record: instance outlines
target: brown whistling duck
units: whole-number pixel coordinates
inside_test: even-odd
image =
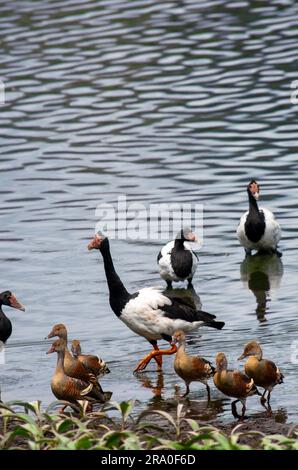
[[[77,358],[73,357],[68,348],[67,343],[67,330],[64,324],[56,324],[48,335],[47,338],[49,339],[54,337],[58,337],[64,340],[66,344],[65,346],[64,363],[64,367],[66,375],[70,377],[80,379],[86,382],[90,382],[96,387],[98,386],[99,390],[101,390],[100,386],[95,375],[87,370],[81,362]]]
[[[178,349],[175,357],[174,364],[174,368],[176,372],[184,381],[186,385],[186,393],[182,396],[184,397],[188,395],[190,391],[189,384],[194,381],[198,381],[202,383],[206,386],[208,397],[208,403],[210,400],[210,388],[208,384],[208,379],[214,375],[215,369],[210,362],[201,357],[195,356],[191,356],[187,354],[185,348],[186,344],[185,333],[182,331],[177,331],[173,337],[173,342],[174,344],[178,343]]]
[[[11,322],[4,313],[2,309],[2,305],[8,306],[25,312],[25,307],[17,300],[14,294],[10,291],[5,291],[0,294],[0,342],[1,340],[4,344],[11,335],[12,331],[12,326]]]
[[[256,385],[265,389],[261,399],[261,404],[265,407],[267,401],[268,410],[271,410],[270,404],[271,392],[276,385],[283,383],[284,376],[274,362],[268,360],[263,358],[263,353],[260,344],[256,341],[251,341],[244,347],[244,351],[238,360],[242,360],[247,357],[249,357],[244,367],[246,375],[253,379]],[[266,392],[268,392],[267,399],[265,398]]]
[[[143,337],[153,346],[153,350],[140,361],[134,372],[136,373],[145,369],[152,358],[157,362],[159,371],[162,367],[162,356],[176,353],[177,349],[176,345],[171,344],[172,336],[176,330],[182,330],[186,332],[194,330],[204,325],[217,329],[222,329],[225,323],[215,321],[215,316],[194,308],[187,304],[180,298],[176,298],[173,295],[169,296],[159,287],[144,288],[131,295],[126,289],[115,270],[110,250],[109,239],[99,232],[94,237],[88,246],[89,250],[97,249],[103,258],[105,272],[109,290],[110,306],[119,319],[123,321],[133,332]],[[163,339],[172,345],[170,349],[160,350],[156,341]]]
[[[77,402],[79,400],[86,400],[93,403],[98,402],[103,403],[109,400],[112,396],[111,392],[105,392],[101,391],[90,382],[86,382],[77,378],[70,377],[65,373],[64,364],[66,345],[65,339],[57,339],[52,345],[47,354],[58,352],[56,369],[51,381],[51,390],[58,400],[64,400],[73,403]],[[62,413],[67,406],[66,405],[61,410]]]
[[[81,349],[80,340],[73,339],[71,347],[71,351],[74,357],[80,361],[88,371],[92,373],[97,377],[99,377],[110,373],[110,370],[104,360],[94,355],[90,355],[82,354]]]
[[[218,390],[219,390],[224,394],[237,399],[232,403],[232,413],[234,417],[243,420],[245,416],[246,408],[246,398],[256,394],[261,395],[255,386],[254,381],[245,374],[237,370],[228,370],[228,364],[227,359],[224,353],[218,353],[216,357],[216,371],[213,378],[214,384]],[[240,416],[237,412],[236,403],[242,402],[242,415]]]

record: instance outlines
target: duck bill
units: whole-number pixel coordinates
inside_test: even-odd
[[[245,354],[242,354],[238,359],[238,361],[240,361],[244,359],[245,359],[246,355],[245,357]]]
[[[50,354],[55,352],[55,347],[52,345],[50,349],[46,352],[46,354]]]
[[[25,307],[20,303],[14,295],[11,295],[9,299],[10,305],[10,307],[20,310],[24,312],[25,311]]]
[[[50,339],[56,336],[52,330],[45,338],[46,339]]]

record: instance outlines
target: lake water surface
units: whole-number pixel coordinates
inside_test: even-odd
[[[297,286],[298,266],[297,239],[298,199],[297,105],[291,103],[291,84],[297,77],[297,44],[298,6],[295,1],[201,1],[194,0],[158,2],[153,0],[67,1],[0,1],[0,74],[6,86],[6,105],[0,105],[1,199],[0,253],[1,259],[1,290],[11,289],[27,307],[26,313],[5,309],[13,322],[13,333],[6,347],[6,364],[0,367],[2,399],[41,399],[45,405],[54,400],[49,386],[56,358],[45,354],[49,346],[43,339],[55,323],[62,322],[68,326],[70,338],[80,337],[84,351],[99,354],[107,360],[113,372],[102,380],[105,389],[113,390],[115,400],[136,398],[138,407],[176,407],[175,384],[184,385],[173,371],[172,358],[165,358],[164,376],[157,376],[153,365],[139,379],[131,375],[136,363],[149,348],[145,341],[132,333],[111,313],[102,262],[96,253],[88,253],[86,247],[96,224],[95,207],[103,202],[115,203],[119,195],[126,195],[129,202],[152,203],[187,203],[204,205],[204,244],[200,252],[200,262],[194,284],[204,308],[226,322],[226,328],[220,332],[206,328],[190,336],[188,350],[212,360],[218,351],[225,351],[233,368],[245,342],[251,339],[260,339],[267,357],[277,361],[285,376],[285,384],[276,388],[272,397],[272,405],[284,422],[297,420],[297,366],[291,361],[292,343],[297,340]],[[247,208],[246,185],[252,176],[261,182],[261,203],[274,211],[283,228],[282,260],[272,257],[246,261],[235,235],[239,217]],[[160,283],[155,262],[160,246],[159,242],[114,240],[110,243],[116,266],[129,291]],[[213,389],[213,405],[206,411],[205,388],[193,383],[191,395],[193,414],[204,419],[230,419],[230,401]],[[261,412],[258,399],[249,400],[249,413]]]

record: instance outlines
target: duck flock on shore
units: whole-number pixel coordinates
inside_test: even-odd
[[[261,405],[271,412],[270,402],[271,392],[276,385],[283,383],[283,376],[278,367],[271,361],[263,358],[262,348],[258,342],[253,340],[244,346],[244,350],[239,360],[247,359],[243,371],[228,369],[228,363],[225,353],[219,352],[216,356],[214,365],[202,357],[189,355],[186,350],[186,334],[203,326],[221,330],[225,324],[213,315],[195,307],[194,303],[175,294],[173,283],[186,281],[190,289],[199,261],[190,244],[198,240],[190,228],[182,228],[174,241],[167,243],[161,250],[157,258],[158,269],[161,277],[167,284],[166,291],[161,287],[145,287],[133,293],[129,293],[115,270],[110,248],[109,239],[100,232],[96,233],[88,246],[88,250],[97,250],[102,258],[109,291],[109,300],[111,308],[118,318],[136,334],[146,339],[153,349],[135,366],[134,374],[141,373],[153,359],[156,363],[158,372],[162,370],[163,356],[175,354],[174,365],[175,372],[185,383],[187,397],[192,382],[201,382],[207,389],[208,403],[212,397],[208,380],[213,379],[214,386],[225,395],[235,399],[232,403],[232,413],[235,418],[241,419],[245,417],[247,397],[259,394]],[[73,405],[82,400],[88,401],[91,409],[93,403],[103,403],[111,399],[112,392],[104,392],[99,382],[100,377],[110,372],[106,362],[94,355],[82,354],[80,340],[74,339],[68,349],[68,331],[64,324],[55,324],[46,338],[56,338],[47,354],[57,352],[57,365],[51,383],[52,391],[56,398]],[[246,256],[251,256],[252,251],[282,256],[277,247],[281,237],[281,229],[273,214],[267,209],[257,207],[260,189],[256,180],[251,180],[247,188],[250,209],[241,217],[237,232],[238,240],[245,250]],[[0,294],[0,341],[5,344],[12,332],[12,323],[2,310],[2,306],[7,306],[24,311],[25,309],[12,292],[6,291]],[[158,343],[162,339],[170,345],[167,349],[160,349]],[[240,401],[242,405],[242,412],[238,414],[236,405]],[[262,394],[258,387],[264,389]]]

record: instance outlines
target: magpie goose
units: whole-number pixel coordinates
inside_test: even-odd
[[[274,253],[281,257],[283,255],[276,249],[281,237],[281,229],[273,214],[270,210],[263,208],[259,208],[257,202],[259,198],[260,188],[259,184],[255,180],[251,180],[247,188],[249,203],[249,210],[241,217],[239,225],[237,229],[237,236],[240,243],[244,248],[247,255],[251,255],[253,249],[259,252]]]
[[[161,278],[165,280],[169,289],[172,287],[172,282],[176,282],[188,280],[188,286],[191,287],[193,277],[197,269],[198,259],[197,255],[193,252],[189,242],[199,241],[190,228],[183,228],[177,235],[176,239],[166,244],[162,249],[158,255],[157,260],[159,271]]]
[[[109,290],[109,294],[110,306],[119,319],[135,333],[143,337],[149,341],[153,347],[152,351],[142,359],[135,370],[135,372],[139,372],[145,369],[149,362],[153,359],[157,362],[159,371],[162,367],[162,356],[173,354],[177,351],[177,346],[172,343],[172,337],[175,331],[180,330],[187,332],[194,330],[204,325],[218,329],[222,329],[225,323],[216,321],[215,316],[200,310],[194,308],[180,298],[170,297],[165,293],[161,287],[154,287],[144,288],[131,295],[126,289],[115,270],[110,250],[109,239],[99,232],[94,237],[88,246],[88,250],[98,249],[103,259],[105,272]],[[169,341],[171,349],[160,350],[158,346],[157,341],[163,339]]]

